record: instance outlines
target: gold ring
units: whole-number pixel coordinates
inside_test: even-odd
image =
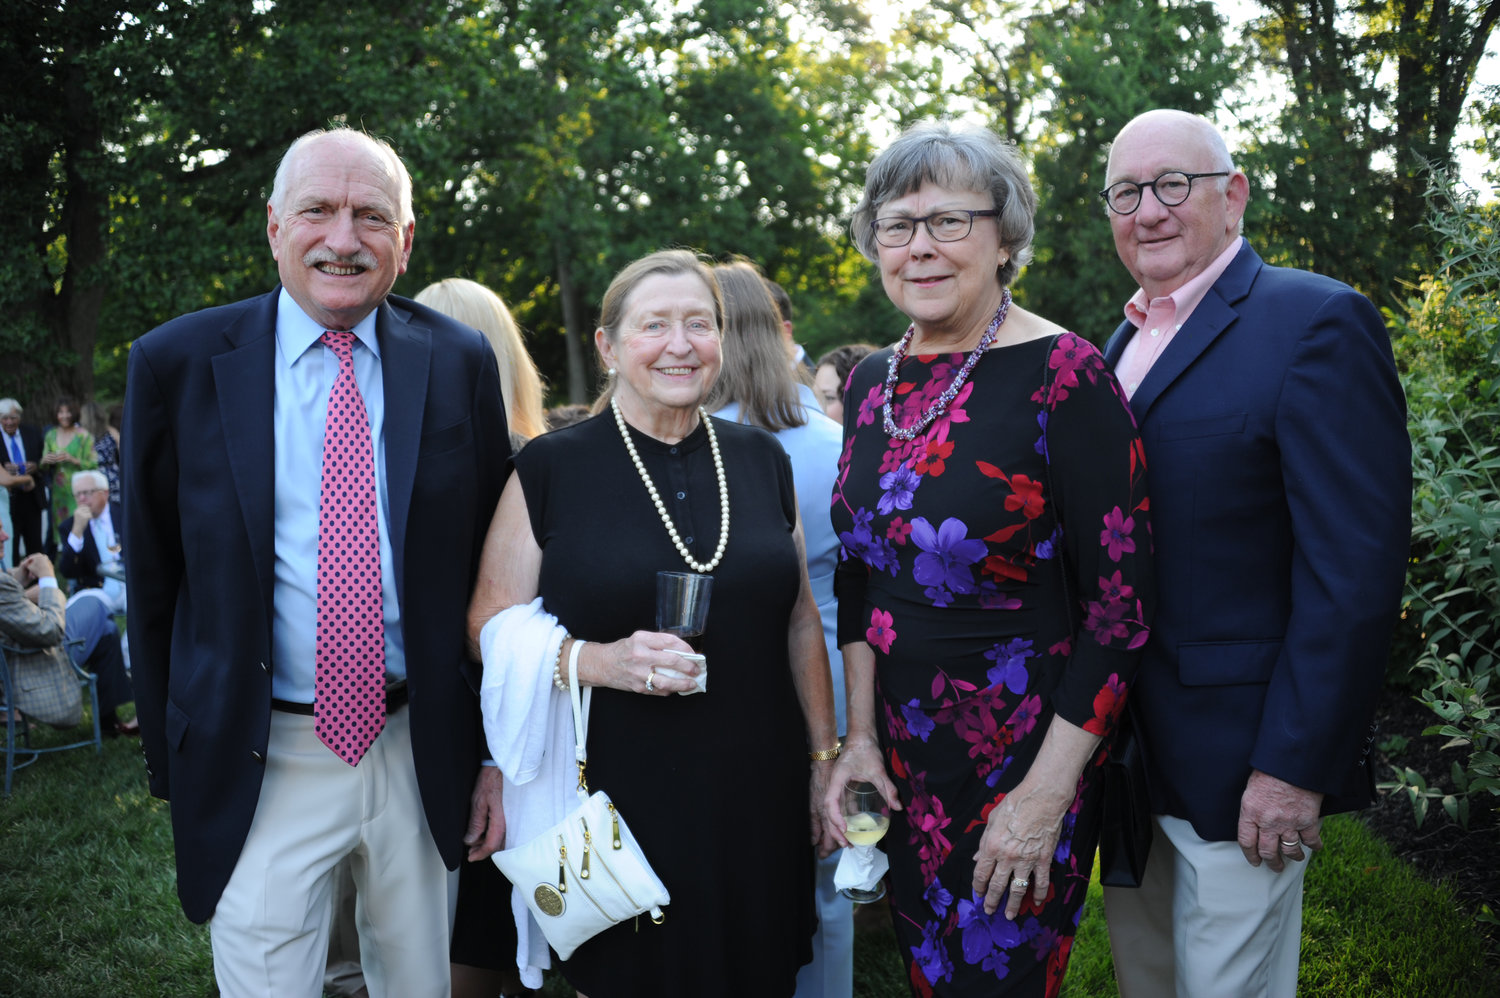
[[[1014,878],[1011,885],[1015,888],[1025,890],[1029,885],[1029,880],[1020,878]]]
[[[652,667],[646,680],[646,692],[655,692],[654,681],[654,667]]]

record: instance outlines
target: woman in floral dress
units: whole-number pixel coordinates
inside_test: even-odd
[[[824,805],[834,815],[843,776],[887,768],[877,779],[894,810],[884,845],[890,859],[889,892],[898,937],[914,995],[1053,995],[1058,993],[1085,896],[1098,835],[1099,769],[1145,640],[1153,597],[1144,458],[1131,416],[1099,353],[1086,341],[1013,304],[1007,286],[1030,256],[1035,199],[1020,155],[987,130],[926,122],[907,131],[871,165],[852,229],[862,251],[878,264],[886,293],[913,323],[899,343],[867,358],[852,374],[845,398],[845,439],[831,512],[845,552],[839,575],[840,631],[849,688],[849,734]]]
[[[56,424],[45,433],[43,452],[40,463],[46,476],[51,497],[51,520],[50,531],[53,547],[58,541],[61,524],[73,515],[76,505],[71,483],[72,475],[78,471],[94,469],[97,465],[92,434],[77,424],[78,407],[72,398],[60,398],[55,408]]]

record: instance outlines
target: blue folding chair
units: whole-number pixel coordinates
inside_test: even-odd
[[[14,698],[9,691],[15,690],[7,655],[22,650],[0,642],[0,684],[6,692],[6,701],[4,705],[5,757],[4,798],[10,796],[14,771],[34,763],[42,755],[92,745],[97,753],[102,751],[102,737],[99,719],[99,708],[96,676],[84,669],[68,655],[68,661],[80,686],[86,691],[91,710],[92,737],[62,744],[39,747],[32,744],[30,725],[24,718],[18,719],[19,712],[13,709]]]

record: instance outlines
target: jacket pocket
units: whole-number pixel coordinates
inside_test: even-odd
[[[1279,637],[1275,639],[1228,642],[1200,642],[1180,644],[1178,650],[1178,671],[1180,681],[1187,686],[1211,686],[1262,683],[1268,682],[1279,656],[1283,642]]]
[[[1241,412],[1196,419],[1167,422],[1160,425],[1158,432],[1161,440],[1183,440],[1203,437],[1241,433],[1245,428],[1248,414]]]

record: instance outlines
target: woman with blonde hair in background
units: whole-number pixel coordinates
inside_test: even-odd
[[[512,435],[528,440],[548,430],[544,414],[544,384],[524,344],[520,330],[503,301],[493,291],[481,284],[464,278],[449,278],[429,285],[417,294],[414,300],[453,318],[482,332],[490,342],[498,361],[507,420]]]

